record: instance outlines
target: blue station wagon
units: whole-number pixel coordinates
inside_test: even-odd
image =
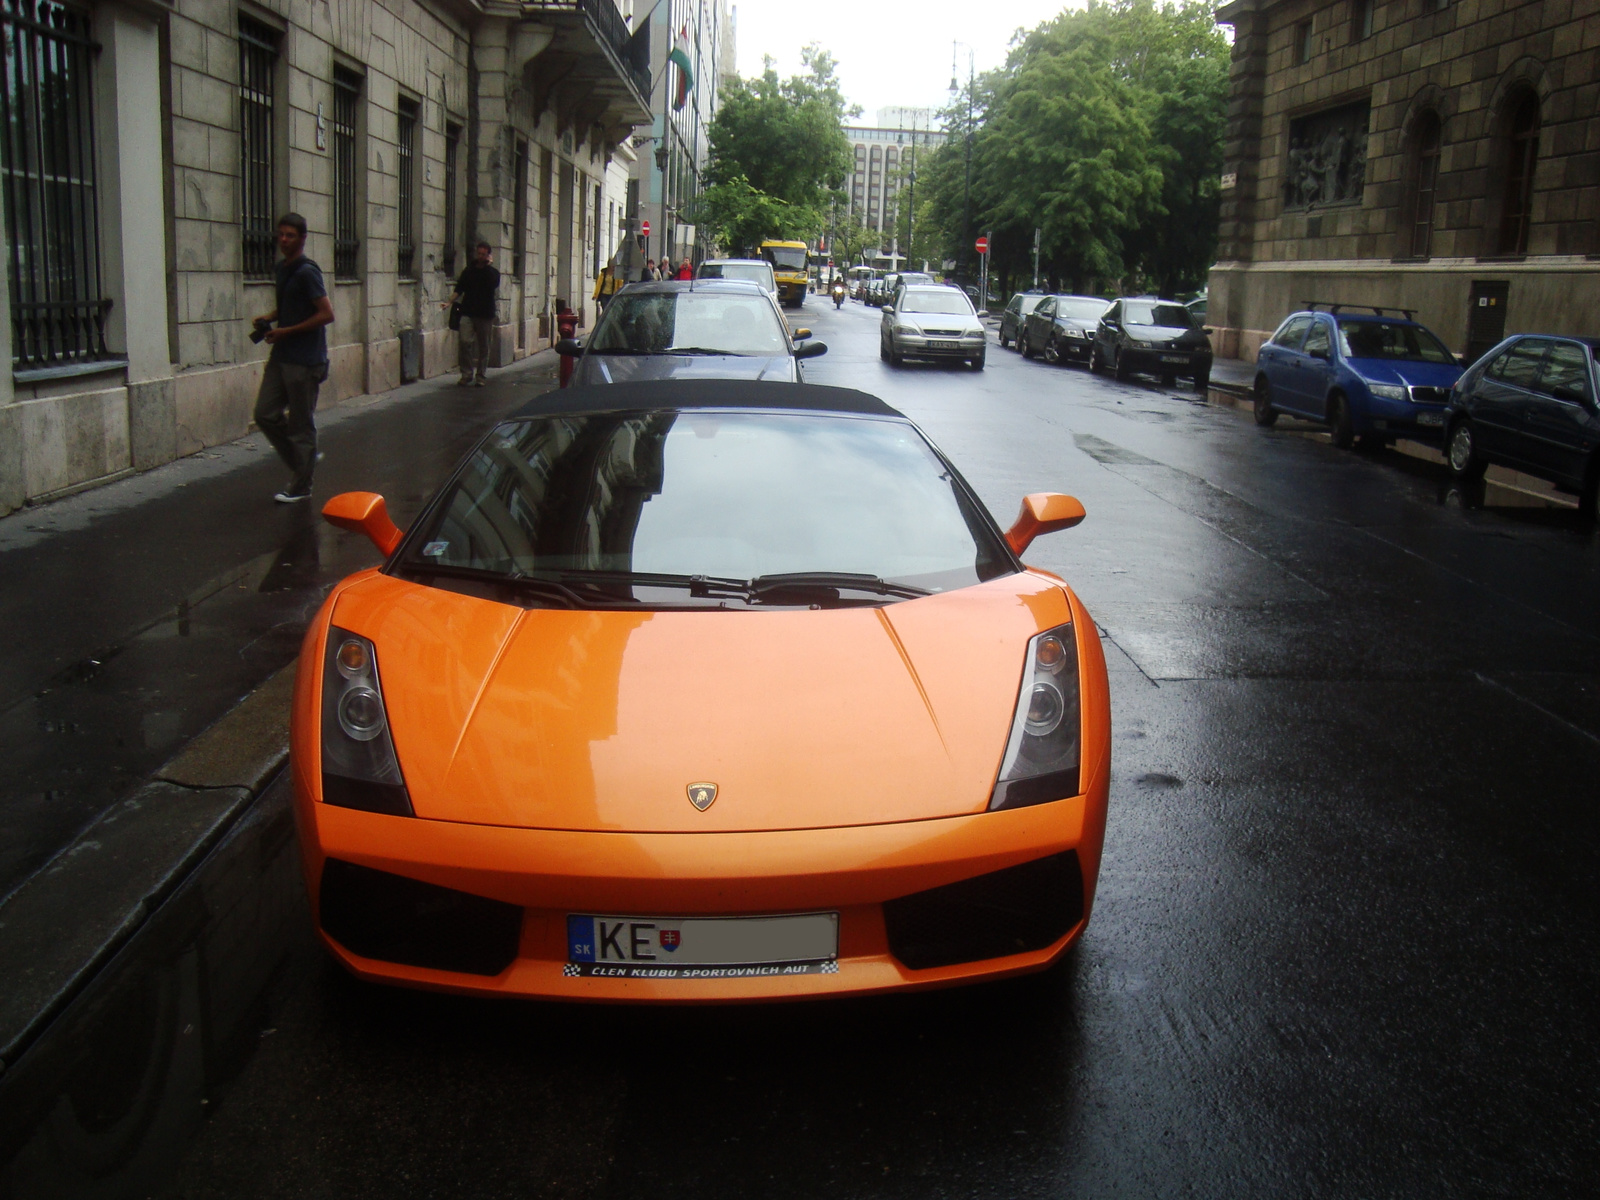
[[[1430,330],[1406,316],[1386,316],[1381,308],[1370,313],[1346,313],[1336,304],[1329,312],[1305,311],[1289,316],[1259,352],[1254,390],[1255,422],[1270,427],[1282,412],[1328,423],[1336,446],[1347,448],[1360,439],[1364,445],[1380,445],[1401,437],[1437,443],[1441,441],[1449,392],[1462,373],[1462,366]]]

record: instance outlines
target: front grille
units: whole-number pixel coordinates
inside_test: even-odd
[[[958,338],[963,335],[963,330],[955,329],[948,330],[924,327],[924,333],[926,336],[942,338]]]
[[[908,968],[919,970],[1040,950],[1054,943],[1082,919],[1084,902],[1082,874],[1075,851],[1066,852],[889,901],[882,905],[891,953]]]
[[[500,975],[517,956],[523,910],[518,906],[439,886],[332,858],[324,863],[320,894],[321,927],[345,948],[362,957],[401,964],[485,976]]]
[[[1411,386],[1410,391],[1411,400],[1418,403],[1443,404],[1449,400],[1450,388],[1427,386]]]

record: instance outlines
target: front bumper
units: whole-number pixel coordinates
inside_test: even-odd
[[[1145,373],[1163,375],[1192,376],[1203,372],[1209,374],[1213,359],[1213,353],[1182,350],[1168,350],[1130,346],[1121,351],[1133,371]]]
[[[1082,796],[1026,808],[925,821],[835,829],[715,834],[595,833],[498,827],[394,817],[325,805],[316,798],[316,783],[295,772],[296,814],[313,911],[321,913],[319,892],[327,859],[433,885],[521,910],[513,959],[495,976],[409,965],[355,954],[318,925],[319,934],[349,971],[371,980],[465,993],[600,1001],[709,1002],[786,999],[925,988],[1046,969],[1082,934],[1092,906],[1106,815],[1107,776],[1102,756]],[[752,915],[832,910],[840,913],[838,971],[824,974],[719,978],[621,979],[567,974],[566,915],[575,912],[635,913],[644,916]],[[1025,952],[920,969],[909,968],[892,954],[884,903],[1070,852],[1082,874],[1082,913],[1050,944]]]
[[[970,359],[986,353],[987,337],[982,334],[970,334],[955,338],[937,338],[921,335],[890,333],[897,350],[904,356],[918,358],[939,358]]]

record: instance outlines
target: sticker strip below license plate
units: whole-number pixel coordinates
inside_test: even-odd
[[[838,913],[829,912],[767,917],[699,918],[661,918],[576,914],[567,917],[568,954],[564,975],[622,978],[728,978],[837,973]]]

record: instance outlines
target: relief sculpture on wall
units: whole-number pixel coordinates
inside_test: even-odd
[[[1302,209],[1361,201],[1365,182],[1369,105],[1366,101],[1291,120],[1284,183],[1284,203],[1286,209]]]

